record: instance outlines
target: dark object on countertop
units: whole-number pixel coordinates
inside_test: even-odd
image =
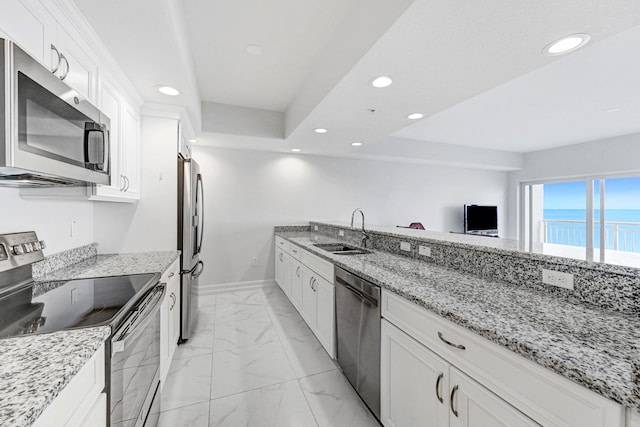
[[[425,230],[424,226],[419,222],[412,222],[408,227],[406,226],[395,226],[398,228],[407,228],[414,229]]]

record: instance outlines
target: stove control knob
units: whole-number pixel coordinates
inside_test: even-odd
[[[38,251],[41,250],[41,246],[39,242],[37,241],[35,241],[31,243],[34,251]]]
[[[20,255],[24,254],[24,250],[22,246],[23,245],[15,245],[11,247],[11,251],[13,254],[14,255]]]
[[[33,251],[33,248],[31,243],[29,242],[27,243],[25,243],[21,246],[23,246],[24,250],[25,253],[29,253]]]
[[[41,249],[45,249],[46,247],[45,241],[43,240],[39,241],[39,242]]]

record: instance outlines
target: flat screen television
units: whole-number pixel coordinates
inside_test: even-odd
[[[471,204],[466,204],[464,207],[464,232],[474,234],[497,234],[498,230],[498,223],[497,206],[486,206]]]

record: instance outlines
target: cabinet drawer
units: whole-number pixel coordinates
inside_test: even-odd
[[[283,250],[288,253],[289,251],[289,242],[279,236],[276,236],[275,239],[276,247],[277,247]]]
[[[334,283],[334,265],[330,262],[323,259],[305,250],[301,250],[300,260],[302,263],[327,280],[331,283]]]
[[[516,354],[436,315],[421,307],[387,291],[382,292],[382,316],[408,334],[467,374],[537,422],[545,426],[620,427],[624,425],[624,409],[621,405],[571,381]],[[453,347],[461,344],[465,349]]]
[[[289,243],[289,254],[295,259],[300,261],[302,257],[302,255],[303,249],[298,246],[291,243]]]

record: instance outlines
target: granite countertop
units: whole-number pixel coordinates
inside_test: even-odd
[[[167,251],[163,252],[148,252],[117,254],[111,254],[97,255],[82,261],[35,278],[39,281],[66,280],[101,277],[148,273],[164,273],[170,266],[180,255],[179,251]]]
[[[637,316],[618,313],[573,303],[559,297],[530,288],[492,281],[465,274],[419,260],[374,250],[371,254],[350,256],[332,254],[317,248],[313,244],[336,240],[310,232],[299,231],[287,232],[275,231],[278,235],[325,259],[421,306],[579,384],[629,407],[640,409],[640,391],[634,380],[638,367],[638,344],[640,340],[640,320]]]
[[[107,326],[82,329],[4,339],[0,340],[0,426],[24,427],[32,425],[44,410],[96,352],[109,336],[112,330]]]
[[[78,329],[4,339],[0,339],[0,426],[30,426],[111,334],[110,326]],[[147,273],[164,273],[179,256],[179,251],[131,253],[125,254],[95,255],[95,246],[88,246],[52,256],[53,264],[58,266],[67,264],[64,258],[68,256],[71,263],[79,256],[87,259],[51,272],[46,264],[42,269],[46,272],[33,278],[39,282],[43,282]]]

